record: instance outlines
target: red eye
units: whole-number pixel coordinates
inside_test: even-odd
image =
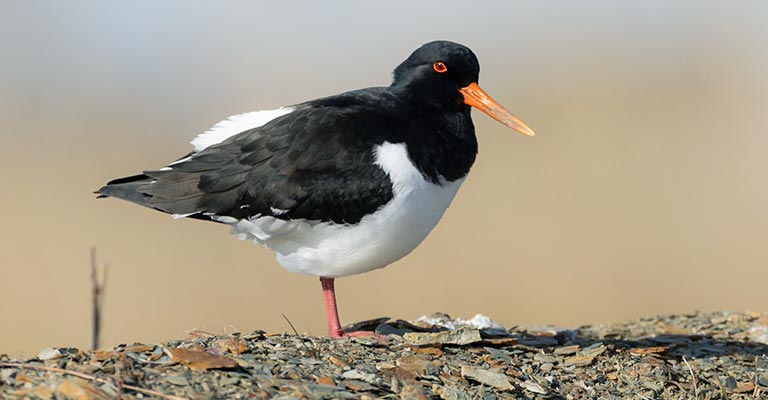
[[[447,66],[442,62],[436,62],[433,64],[433,68],[436,72],[440,73],[444,73],[447,72]]]

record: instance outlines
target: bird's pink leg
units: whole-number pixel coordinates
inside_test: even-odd
[[[339,319],[335,296],[334,279],[332,278],[320,278],[324,297],[328,324],[328,333],[331,338],[336,339],[343,337],[344,333],[341,327]]]
[[[324,297],[328,323],[328,328],[329,336],[333,339],[339,339],[347,337],[351,337],[370,336],[382,338],[385,337],[372,332],[362,331],[345,333],[340,324],[336,302],[334,283],[334,278],[320,278]]]

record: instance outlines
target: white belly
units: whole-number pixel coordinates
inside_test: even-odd
[[[357,224],[341,224],[302,220],[283,221],[270,216],[238,221],[223,221],[233,225],[232,233],[239,238],[252,240],[277,252],[277,260],[286,270],[311,275],[334,278],[357,274],[384,267],[408,254],[419,245],[436,225],[448,207],[465,178],[439,185],[426,181],[409,159],[405,144],[384,143],[374,149],[375,161],[389,176],[393,183],[393,199],[374,213],[366,216]]]

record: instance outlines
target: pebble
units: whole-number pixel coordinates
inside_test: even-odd
[[[180,386],[188,386],[189,382],[185,377],[179,376],[170,375],[163,378],[165,381],[173,385]]]
[[[61,357],[64,355],[56,348],[46,348],[44,349],[38,353],[37,358],[40,360],[44,360],[42,361],[56,359]]]
[[[514,388],[510,383],[507,377],[500,373],[487,370],[486,369],[468,366],[462,366],[461,371],[461,376],[495,388],[503,390],[513,390]]]

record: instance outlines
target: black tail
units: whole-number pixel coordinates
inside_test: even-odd
[[[113,197],[121,199],[147,207],[154,208],[148,201],[151,197],[139,191],[138,188],[151,182],[153,179],[147,175],[141,174],[132,176],[116,179],[109,182],[95,193],[99,195],[98,198]]]
[[[158,199],[151,195],[146,193],[148,184],[153,183],[156,179],[150,176],[143,174],[116,179],[109,182],[94,193],[98,194],[97,198],[101,198],[112,197],[124,200],[168,214],[175,214],[173,210],[166,209],[157,203]],[[200,214],[187,215],[188,218],[208,221],[219,222],[212,219],[208,216]]]

